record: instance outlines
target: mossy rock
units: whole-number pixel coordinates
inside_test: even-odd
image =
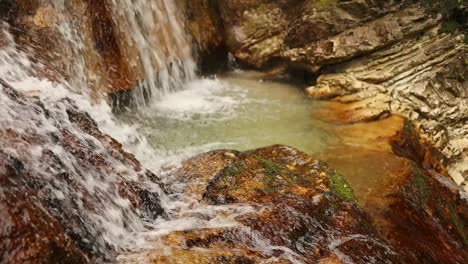
[[[340,174],[336,172],[330,176],[330,181],[331,181],[330,185],[330,189],[339,196],[344,199],[355,202],[357,199],[352,188],[345,178]]]
[[[399,263],[395,257],[399,256],[389,244],[379,236],[369,216],[353,202],[357,200],[354,193],[345,179],[325,164],[296,149],[281,144],[244,152],[224,150],[203,154],[183,164],[181,174],[197,183],[206,182],[201,202],[213,205],[248,205],[254,209],[247,213],[238,215],[235,219],[240,224],[239,228],[209,239],[203,238],[191,240],[214,252],[219,247],[219,251],[228,256],[229,248],[235,249],[239,245],[250,241],[242,241],[243,232],[254,233],[269,243],[289,250],[297,255],[297,261],[308,263],[317,263],[333,257],[333,253],[330,249],[330,242],[338,238],[352,237],[359,233],[359,239],[351,239],[335,247],[348,256],[356,263],[369,263],[374,259],[382,263]],[[199,168],[192,163],[202,162]],[[281,257],[285,257],[280,252],[276,252]],[[254,257],[252,263],[258,263]],[[193,176],[199,174],[199,179]],[[204,165],[208,170],[202,168]]]

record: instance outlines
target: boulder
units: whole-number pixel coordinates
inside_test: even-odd
[[[409,172],[408,179],[395,196],[396,202],[392,204],[388,213],[388,218],[393,225],[388,237],[391,240],[406,244],[405,248],[411,248],[414,259],[422,263],[465,263],[468,259],[468,204],[466,196],[461,188],[448,178],[437,173],[421,169],[415,163],[413,169]]]
[[[159,241],[163,243],[158,249],[132,254],[121,259],[123,263],[136,263],[142,259],[152,259],[158,263],[191,261],[199,263],[298,263],[350,263],[404,263],[397,250],[390,245],[376,231],[369,216],[356,205],[354,192],[344,178],[325,164],[296,149],[286,146],[277,145],[245,152],[222,150],[202,154],[183,162],[182,167],[174,172],[174,176],[187,183],[187,192],[204,205],[222,208],[242,208],[233,217],[233,224],[228,226],[186,230],[165,235]],[[170,252],[163,249],[170,246]],[[220,217],[224,217],[222,211]]]

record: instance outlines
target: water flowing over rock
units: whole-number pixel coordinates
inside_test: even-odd
[[[104,0],[100,1],[84,0],[0,0],[0,263],[321,263],[465,263],[468,258],[467,195],[458,184],[468,185],[468,128],[466,35],[446,33],[442,14],[430,13],[422,1],[396,0],[219,0]],[[182,88],[184,84],[194,79],[197,68],[196,58],[202,58],[202,71],[209,66],[217,70],[224,67],[227,52],[241,65],[268,71],[265,78],[289,71],[311,75],[322,74],[307,91],[310,96],[319,99],[330,99],[346,105],[340,120],[351,123],[386,118],[395,112],[417,122],[414,128],[409,121],[392,141],[393,152],[402,157],[401,179],[393,186],[378,217],[387,216],[385,228],[359,206],[355,193],[343,176],[323,162],[292,147],[277,145],[248,151],[220,150],[201,154],[180,163],[161,164],[160,158],[175,159],[168,149],[160,156],[139,133],[140,127],[131,127],[116,120],[106,100],[111,100],[115,109],[137,106],[139,111],[161,111],[167,108],[148,107],[153,100]],[[197,121],[203,113],[205,103],[215,101],[222,111],[227,109],[220,96],[194,102],[203,109],[189,117]],[[193,89],[183,96],[188,103],[198,94]],[[164,106],[180,103],[172,97]],[[157,176],[145,167],[150,168],[164,177]],[[177,108],[167,107],[170,115]],[[457,184],[448,180],[450,174]]]
[[[173,233],[162,238],[163,245],[171,247],[170,253],[156,249],[128,256],[121,263],[138,263],[138,259],[152,258],[158,263],[181,263],[185,261],[197,263],[305,263],[400,263],[401,257],[397,251],[377,234],[368,215],[354,203],[355,198],[352,190],[344,178],[325,164],[291,147],[278,145],[244,152],[226,150],[215,151],[199,155],[183,163],[181,168],[173,173],[180,181],[189,183],[187,187],[192,195],[202,203],[213,206],[248,205],[254,209],[235,217],[236,225],[225,228],[191,229],[186,231]]]
[[[84,0],[62,1],[44,0],[33,2],[25,0],[16,0],[5,3],[6,15],[1,19],[8,23],[17,43],[31,54],[31,59],[42,66],[42,75],[50,79],[64,79],[73,84],[75,91],[82,91],[91,87],[95,94],[134,89],[130,102],[136,105],[145,105],[149,99],[176,89],[180,89],[183,83],[194,78],[196,66],[192,57],[191,40],[185,32],[180,13],[173,1],[151,1],[141,0],[132,2],[117,0],[95,1]]]
[[[86,260],[85,253],[95,256],[109,257],[113,250],[117,250],[124,246],[126,240],[131,239],[131,233],[143,228],[142,218],[154,219],[164,213],[159,201],[160,194],[157,189],[153,191],[146,186],[157,179],[151,172],[144,170],[134,156],[124,151],[121,144],[99,130],[96,124],[87,113],[81,111],[72,100],[67,98],[57,101],[49,101],[20,93],[0,79],[1,102],[0,133],[1,178],[0,198],[3,226],[0,235],[2,239],[2,252],[10,252],[14,255],[4,255],[5,261],[14,263],[43,261],[47,262],[62,258],[71,262],[79,263]],[[30,234],[36,230],[44,235],[44,239],[39,240]]]

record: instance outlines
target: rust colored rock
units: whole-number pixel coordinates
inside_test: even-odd
[[[407,120],[402,130],[398,132],[398,134],[391,138],[390,143],[395,154],[413,161],[427,170],[434,170],[443,175],[448,176],[448,173],[446,169],[447,163],[447,158],[439,151],[426,139],[421,138],[420,133],[413,123]]]
[[[397,201],[391,207],[388,216],[393,224],[393,231],[388,235],[389,239],[405,245],[405,249],[410,249],[413,257],[412,263],[456,263],[462,264],[468,262],[468,205],[467,198],[462,189],[449,179],[436,173],[422,170],[415,164],[407,182],[401,188],[396,197]]]
[[[194,189],[198,197],[202,196],[205,203],[219,205],[240,204],[253,206],[255,211],[238,216],[236,220],[242,223],[241,227],[218,232],[217,239],[192,239],[200,247],[215,250],[220,240],[233,246],[252,243],[242,240],[243,234],[253,233],[268,242],[274,250],[264,257],[274,257],[282,263],[289,263],[288,254],[305,263],[330,263],[334,260],[345,261],[344,257],[358,263],[370,263],[370,255],[380,263],[399,263],[399,255],[375,230],[368,215],[356,206],[354,194],[348,183],[335,171],[329,168],[323,163],[298,150],[286,146],[277,145],[256,150],[243,152],[223,150],[211,152],[197,156],[185,162],[180,170],[176,174],[182,179],[187,178],[187,182],[196,182]],[[260,263],[259,259],[252,257],[248,263]]]
[[[0,150],[0,237],[0,263],[37,263],[91,263],[84,252],[79,249],[73,240],[66,233],[62,226],[41,204],[37,199],[37,192],[27,187],[15,184],[13,179],[19,177],[27,177],[24,173],[25,165]]]

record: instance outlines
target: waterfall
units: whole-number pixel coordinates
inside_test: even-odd
[[[37,190],[40,194],[41,203],[51,206],[54,215],[67,227],[69,235],[80,238],[79,245],[88,251],[107,258],[108,252],[119,251],[137,243],[134,234],[145,230],[145,212],[131,205],[131,201],[118,190],[122,181],[127,185],[137,184],[145,193],[144,199],[165,209],[167,205],[165,194],[147,171],[134,169],[138,166],[110,148],[108,138],[86,133],[73,122],[73,114],[86,119],[88,115],[94,119],[101,130],[110,134],[139,156],[154,160],[160,157],[133,128],[120,123],[113,115],[110,107],[102,97],[93,95],[92,86],[98,84],[101,78],[93,65],[89,35],[83,27],[88,24],[79,20],[79,14],[85,10],[77,1],[66,1],[50,0],[48,10],[30,19],[42,29],[59,32],[57,47],[41,47],[40,51],[55,53],[65,62],[62,75],[47,79],[50,69],[59,69],[61,65],[53,65],[55,61],[37,58],[33,46],[42,43],[28,43],[31,47],[18,45],[9,25],[0,20],[0,135],[12,134],[25,140],[0,140],[0,153],[25,165],[28,174],[33,175]],[[185,33],[175,5],[171,0],[152,1],[148,0],[111,0],[113,20],[120,36],[125,36],[118,41],[122,51],[127,56],[135,71],[140,71],[141,80],[133,93],[135,103],[139,106],[147,106],[149,100],[182,88],[185,83],[195,78],[195,63],[191,55],[190,41]],[[97,159],[108,165],[100,166],[92,159],[86,161],[86,153],[80,156],[79,151],[92,150]],[[16,91],[24,94],[24,102],[17,101]],[[52,26],[39,24],[48,19],[52,20]],[[77,150],[67,148],[67,144],[76,144]],[[23,186],[21,181],[14,179],[15,186]],[[55,169],[51,163],[58,164]]]
[[[25,20],[34,24],[25,30],[16,31],[15,27],[2,22],[0,28],[0,182],[7,176],[7,187],[0,185],[0,203],[5,200],[4,190],[31,194],[35,206],[47,209],[48,214],[58,221],[79,248],[103,261],[115,259],[116,254],[158,247],[157,240],[164,234],[193,228],[226,227],[238,226],[234,216],[252,211],[249,206],[210,206],[199,204],[188,194],[184,193],[185,185],[161,169],[162,161],[179,162],[180,157],[167,157],[167,152],[152,148],[134,126],[123,123],[115,117],[103,93],[93,90],[109,78],[102,71],[103,59],[95,49],[84,15],[90,1],[43,1],[38,12],[28,12]],[[185,33],[174,3],[169,0],[113,0],[109,5],[112,12],[112,20],[118,31],[119,50],[130,66],[129,71],[142,80],[133,94],[137,106],[145,106],[162,96],[184,88],[184,84],[195,79],[196,64],[191,56],[190,42]],[[21,40],[21,34],[32,34],[34,38],[43,33],[51,43],[28,43],[29,37]],[[5,160],[17,166],[19,177],[12,177],[2,171]],[[166,178],[159,178],[150,171],[157,173]],[[123,152],[122,147],[131,153]],[[142,167],[132,154],[141,162]]]
[[[191,50],[191,45],[183,27],[181,14],[177,14],[177,9],[175,5],[175,1],[169,0],[139,0],[135,1],[121,0],[112,0],[114,17],[126,47],[135,47],[137,51],[137,56],[145,74],[145,80],[139,83],[133,94],[135,104],[139,106],[148,104],[148,98],[156,98],[174,91],[181,89],[185,83],[195,78],[196,65],[192,57]]]
[[[36,15],[29,18],[34,25],[39,25],[38,34],[45,34],[42,38],[55,39],[51,35],[56,34],[54,47],[45,46],[47,43],[26,43],[27,45],[36,46],[44,45],[39,52],[56,54],[60,61],[50,61],[46,59],[41,63],[50,68],[60,68],[60,72],[65,76],[53,76],[70,84],[69,89],[84,94],[98,94],[131,89],[131,103],[137,107],[149,106],[152,101],[170,93],[183,89],[185,84],[196,78],[196,64],[192,55],[191,39],[185,31],[184,24],[184,16],[179,11],[175,2],[170,0],[109,0],[96,3],[88,1],[78,1],[46,0],[36,11]],[[109,87],[109,79],[116,78],[111,72],[119,71],[119,76],[128,87]],[[102,65],[107,63],[105,56],[118,57],[111,60],[123,60],[119,66],[123,69],[115,69],[116,65]],[[101,25],[103,21],[92,17],[93,16],[109,15],[109,24]],[[109,49],[117,49],[111,54],[100,54],[101,50]],[[46,26],[52,27],[51,31],[42,32]],[[99,13],[96,9],[102,9]]]

